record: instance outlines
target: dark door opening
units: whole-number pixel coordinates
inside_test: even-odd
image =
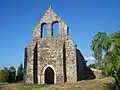
[[[52,68],[48,67],[45,71],[45,83],[48,84],[54,84],[54,72]]]

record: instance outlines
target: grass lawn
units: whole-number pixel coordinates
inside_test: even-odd
[[[0,84],[0,90],[115,90],[114,86],[115,80],[112,78],[106,78],[102,79],[98,79],[90,80],[81,81],[76,83],[70,84],[71,83],[61,84],[49,85],[51,84],[47,85],[49,84],[44,85],[32,84],[19,83],[7,84]]]

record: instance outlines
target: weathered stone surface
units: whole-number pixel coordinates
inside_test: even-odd
[[[103,70],[100,70],[92,68],[91,69],[93,72],[96,78],[103,78],[104,77],[104,73]]]
[[[46,69],[49,68],[54,72],[54,75],[52,76],[54,83],[62,83],[66,82],[70,83],[85,79],[84,63],[84,59],[82,55],[79,50],[78,50],[68,34],[68,28],[66,24],[55,14],[51,8],[49,8],[43,17],[40,22],[36,27],[33,32],[33,40],[26,46],[25,51],[25,82],[28,83],[35,83],[42,84],[46,83],[46,80],[52,77],[50,76],[53,74],[46,75]],[[57,22],[59,25],[59,35],[57,36],[53,36],[53,24]],[[48,36],[47,38],[43,38],[42,36],[43,28],[42,28],[44,24],[47,24],[48,26],[48,30],[47,34]],[[48,76],[49,78],[47,78]]]

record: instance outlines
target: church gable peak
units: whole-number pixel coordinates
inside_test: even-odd
[[[61,20],[53,10],[51,4],[49,7],[40,21],[40,23],[44,23],[42,22],[47,23],[51,23],[56,21],[60,21]]]
[[[58,30],[59,33],[58,36],[63,36],[68,35],[68,26],[60,19],[61,18],[57,16],[57,15],[53,10],[51,4],[49,7],[40,21],[40,22],[36,27],[33,32],[33,37],[36,38],[43,38],[43,31],[44,33],[43,26],[46,25],[47,25],[47,30],[48,28],[47,33],[47,37],[49,37],[53,36],[54,31],[53,28],[53,24],[58,23],[59,32]]]

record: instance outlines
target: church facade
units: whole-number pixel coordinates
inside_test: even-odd
[[[31,83],[29,84],[35,83],[42,84],[49,83],[47,84],[65,83],[65,82],[72,83],[85,79],[85,61],[83,56],[79,50],[77,48],[76,44],[74,43],[69,35],[69,29],[67,25],[65,24],[61,18],[57,16],[57,14],[53,11],[51,7],[49,7],[49,8],[44,15],[40,21],[40,23],[36,25],[35,29],[33,31],[33,38],[30,42],[26,47],[25,49],[25,53],[24,68],[25,68],[24,73],[25,73],[24,76],[25,83]],[[54,36],[54,30],[53,26],[56,22],[58,24],[59,32],[58,36]],[[44,25],[47,25],[47,36],[45,39],[43,36],[44,29]]]

